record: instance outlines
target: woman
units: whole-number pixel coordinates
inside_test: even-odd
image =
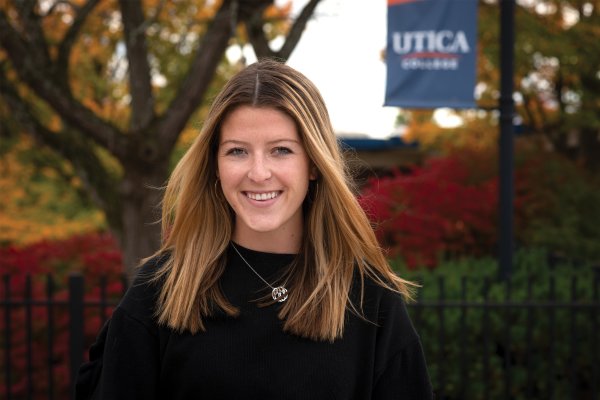
[[[428,399],[433,396],[419,338],[410,321],[402,298],[410,296],[410,283],[396,276],[389,267],[365,215],[350,190],[341,154],[322,98],[312,83],[300,73],[279,62],[264,60],[247,67],[231,79],[215,99],[200,134],[175,169],[167,185],[163,205],[163,245],[156,255],[144,263],[136,280],[112,316],[104,350],[100,397],[107,399],[268,399]]]

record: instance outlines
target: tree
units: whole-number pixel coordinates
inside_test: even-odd
[[[27,137],[17,137],[18,141],[11,145],[8,151],[0,151],[0,191],[3,197],[0,207],[0,249],[9,246],[23,246],[49,239],[65,239],[74,235],[93,231],[104,225],[104,219],[101,211],[94,207],[82,189],[81,182],[74,176],[65,163],[59,163],[54,152],[34,147],[34,143]],[[66,166],[62,169],[47,167],[49,165]]]
[[[600,170],[600,78],[600,0],[532,0],[519,3],[516,8],[515,31],[516,35],[514,83],[516,110],[522,121],[524,133],[543,148],[566,156],[597,177]],[[478,109],[459,112],[464,121],[464,126],[453,130],[435,129],[422,112],[413,112],[409,128],[413,138],[432,144],[456,142],[458,135],[476,135],[494,138],[497,134],[497,113],[499,94],[500,69],[499,54],[499,0],[482,0],[480,4],[478,19],[478,68],[477,77]],[[464,136],[458,140],[465,142]]]
[[[525,122],[535,134],[544,136],[554,148],[596,175],[600,170],[600,80],[600,1],[578,1],[552,2],[547,7],[547,16],[524,9],[522,25],[535,27],[529,39],[521,40],[519,53],[526,62],[525,66],[529,71],[520,71],[520,90],[523,95],[523,107]],[[549,38],[536,46],[534,41],[541,37]]]
[[[283,27],[271,0],[178,1],[152,0],[101,1],[97,0],[62,1],[9,0],[0,10],[0,110],[39,143],[52,149],[68,161],[85,186],[87,193],[104,212],[111,230],[119,240],[127,269],[130,274],[137,261],[157,250],[160,233],[157,210],[160,198],[158,189],[166,182],[173,151],[182,132],[201,104],[211,93],[211,84],[219,67],[226,78],[233,70],[223,62],[225,52],[239,29],[243,28],[258,57],[274,57],[287,60],[300,38],[306,24],[320,0],[310,0],[293,22]],[[268,45],[273,26],[287,33],[282,47],[276,52]]]
[[[600,81],[598,77],[600,73],[600,5],[599,0],[551,0],[523,2],[516,10],[515,77],[515,88],[518,112],[528,133],[542,142],[544,146],[567,156],[593,174],[600,172],[600,139],[598,135],[600,128]],[[498,66],[498,32],[489,28],[496,25],[498,6],[487,1],[483,4],[480,23],[482,30],[480,35],[482,54],[482,66],[488,65],[487,71],[479,69],[485,89],[480,104],[486,106],[497,97],[496,84],[486,78],[497,80],[498,73],[489,71],[489,67]]]

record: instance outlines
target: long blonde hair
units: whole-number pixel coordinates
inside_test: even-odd
[[[324,102],[317,88],[303,75],[285,64],[270,60],[262,60],[247,67],[232,78],[214,100],[199,135],[173,171],[165,191],[162,214],[163,244],[158,253],[171,252],[167,262],[157,273],[156,278],[163,281],[157,307],[158,322],[180,331],[198,332],[205,330],[204,319],[219,309],[232,316],[237,315],[238,309],[228,302],[221,291],[218,282],[226,263],[226,252],[234,227],[234,215],[217,184],[216,158],[221,123],[230,112],[241,105],[274,108],[287,114],[295,121],[299,134],[311,161],[318,171],[318,181],[311,183],[304,207],[304,228],[302,248],[288,274],[286,286],[291,288],[288,300],[280,307],[279,316],[284,322],[284,331],[315,340],[332,341],[342,336],[347,308],[359,312],[360,306],[350,302],[350,292],[355,271],[363,280],[365,275],[387,288],[410,298],[412,284],[394,274],[379,246],[369,221],[355,197],[339,146]]]

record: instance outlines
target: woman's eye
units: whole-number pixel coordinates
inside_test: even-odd
[[[245,153],[244,149],[240,148],[231,148],[226,151],[226,155],[241,155],[245,154]]]
[[[286,147],[277,147],[274,149],[274,153],[279,155],[283,155],[292,154],[292,150]]]

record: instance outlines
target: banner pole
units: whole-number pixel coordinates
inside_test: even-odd
[[[500,279],[505,280],[509,279],[512,273],[514,245],[514,229],[513,225],[514,211],[514,130],[513,122],[514,110],[513,88],[514,70],[514,45],[515,41],[514,26],[515,0],[500,0],[500,66],[501,70],[500,89],[500,124],[499,147],[499,271]]]

